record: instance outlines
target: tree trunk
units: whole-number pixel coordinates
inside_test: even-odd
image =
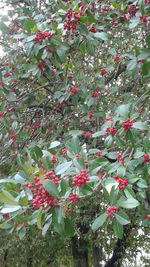
[[[124,233],[122,239],[118,239],[115,246],[112,257],[111,257],[105,265],[104,267],[121,267],[121,265],[124,255],[125,251],[128,246],[128,240],[132,230],[132,226],[131,225],[129,226],[125,226],[124,229]]]
[[[7,249],[4,254],[4,267],[8,267],[7,263],[8,251]]]
[[[88,242],[85,240],[81,238],[83,237],[79,238],[76,236],[75,235],[72,239],[72,251],[73,261],[74,267],[87,267],[89,266],[88,261]]]
[[[93,261],[94,267],[102,267],[101,263],[100,263],[102,259],[102,255],[101,248],[97,247],[99,246],[94,245],[93,248]]]
[[[26,259],[26,266],[29,267],[33,267],[33,256],[32,241],[31,232],[32,231],[28,230],[27,238],[27,242],[26,246],[27,244]]]

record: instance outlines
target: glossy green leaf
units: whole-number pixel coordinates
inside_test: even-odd
[[[108,216],[106,213],[104,213],[101,215],[97,218],[96,218],[91,227],[93,231],[95,231],[104,224]]]
[[[59,192],[57,187],[53,181],[49,180],[45,180],[43,183],[43,186],[45,190],[49,192],[52,196],[57,197],[59,197]]]
[[[71,166],[72,165],[72,161],[67,161],[69,162],[65,162],[61,164],[56,167],[55,171],[57,175],[61,175],[65,173]]]

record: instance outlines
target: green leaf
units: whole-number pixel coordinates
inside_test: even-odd
[[[135,122],[132,126],[132,128],[143,130],[148,130],[149,129],[147,124],[143,122]]]
[[[92,136],[94,138],[101,136],[103,136],[105,133],[105,131],[97,131],[99,132],[95,132]]]
[[[124,177],[126,173],[126,170],[124,166],[122,165],[118,167],[117,171],[117,175],[120,177]]]
[[[61,164],[56,167],[55,171],[57,175],[61,175],[67,171],[72,164],[72,161],[67,161],[69,162],[65,162]]]
[[[42,209],[40,209],[38,214],[37,217],[37,225],[38,229],[42,229],[42,222],[41,224],[42,220]]]
[[[150,35],[149,33],[146,37],[146,43],[150,49]]]
[[[3,183],[10,183],[17,184],[19,182],[12,179],[0,179],[0,184]]]
[[[132,19],[129,25],[129,28],[132,29],[136,27],[139,23],[140,21],[139,17],[136,17]]]
[[[0,22],[0,32],[1,30],[3,34],[6,34],[8,32],[8,28],[5,23],[4,24],[1,20]]]
[[[106,137],[105,141],[105,145],[106,147],[110,147],[113,141],[113,137],[110,135]]]
[[[138,187],[143,188],[147,188],[148,187],[147,183],[144,179],[140,179],[138,183],[137,182]]]
[[[84,196],[85,195],[93,193],[93,189],[92,189],[90,185],[89,187],[89,185],[85,183],[80,189],[80,194],[81,192]]]
[[[145,153],[139,150],[137,150],[134,155],[135,160],[136,159],[142,157]]]
[[[93,35],[98,39],[102,39],[100,40],[107,41],[108,39],[108,34],[104,32],[97,32]]]
[[[118,212],[117,214],[116,212],[115,217],[117,220],[121,225],[125,225],[130,223],[130,221],[125,218],[123,216],[122,217],[120,212],[120,215]]]
[[[111,159],[116,159],[117,156],[117,152],[111,152],[107,154],[107,157]]]
[[[116,236],[120,239],[122,238],[123,234],[123,226],[115,219],[117,218],[114,218],[113,223],[113,229]]]
[[[44,238],[52,222],[52,218],[51,217],[48,221],[47,223],[46,221],[46,223],[42,229],[42,235]]]
[[[45,180],[43,183],[43,186],[45,190],[49,192],[52,196],[57,197],[59,197],[59,192],[57,187],[53,181],[49,180]]]
[[[70,48],[69,46],[61,45],[62,46],[58,47],[56,51],[58,56],[59,56],[61,62],[64,62],[66,58],[67,54],[67,53]]]
[[[81,135],[82,135],[82,131],[80,130],[73,130],[68,133],[74,137]]]
[[[121,105],[117,108],[116,113],[118,115],[122,115],[120,116],[124,118],[122,119],[128,118],[129,111],[130,105],[129,104],[123,105],[125,104]]]
[[[18,203],[12,195],[8,192],[4,190],[2,190],[2,192],[0,194],[0,202],[4,203],[5,204],[14,205],[18,204]]]
[[[28,198],[25,196],[19,199],[19,204],[22,206],[28,206]]]
[[[122,197],[118,200],[117,205],[119,206],[127,209],[131,209],[135,208],[141,204],[135,199],[133,198],[126,199],[128,198]]]
[[[95,231],[104,224],[108,216],[106,213],[104,213],[101,215],[97,218],[96,218],[91,227],[93,231]]]
[[[81,149],[79,144],[80,144],[78,137],[73,137],[71,141],[68,146],[68,150],[71,152],[76,153],[74,154],[79,154],[80,150]]]
[[[29,33],[31,33],[33,28],[36,27],[36,24],[34,20],[32,19],[28,19],[24,21],[23,26],[25,30]]]
[[[119,189],[114,186],[111,187],[110,196],[110,201],[111,205],[115,205],[116,204],[119,191]]]
[[[51,143],[49,149],[50,149],[60,146],[61,143],[59,141],[55,141]]]
[[[127,66],[127,70],[129,71],[134,70],[137,66],[137,59],[135,58],[131,60],[130,61]]]
[[[5,214],[8,213],[12,213],[17,211],[21,209],[21,206],[17,205],[13,206],[15,205],[8,206],[10,205],[5,205],[7,206],[3,206],[5,207],[1,209],[1,213]]]
[[[62,196],[63,194],[64,196],[67,190],[68,185],[66,180],[64,179],[63,178],[60,182],[60,187]]]
[[[64,231],[65,231],[65,235],[69,236],[67,237],[72,237],[73,236],[75,231],[73,227],[72,223],[69,218],[65,218],[65,222],[64,220],[65,224]]]
[[[94,16],[88,9],[86,13],[88,21],[88,22],[92,23],[96,22],[95,16]]]
[[[61,206],[57,206],[56,208],[55,206],[55,211],[57,218],[58,224],[61,224],[64,220],[64,210]]]

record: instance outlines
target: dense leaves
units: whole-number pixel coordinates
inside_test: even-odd
[[[1,170],[8,168],[9,177],[0,181],[1,227],[12,231],[17,230],[20,237],[25,236],[26,228],[36,224],[44,236],[49,229],[59,234],[63,237],[73,236],[81,206],[83,201],[88,214],[87,201],[94,197],[94,205],[98,204],[100,208],[88,224],[94,232],[102,227],[110,233],[114,230],[114,235],[121,239],[123,237],[124,225],[129,224],[148,227],[149,223],[148,210],[149,206],[148,179],[150,172],[149,115],[148,104],[150,89],[148,84],[150,75],[150,37],[148,30],[150,25],[149,12],[149,1],[86,1],[40,1],[36,6],[36,1],[23,3],[17,2],[15,10],[8,10],[7,16],[1,16],[0,36],[3,53],[0,68],[0,130],[1,148],[0,158]],[[15,226],[18,219],[26,225],[19,229]],[[100,197],[98,202],[97,195]]]

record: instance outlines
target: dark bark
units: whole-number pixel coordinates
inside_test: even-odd
[[[8,267],[7,263],[8,251],[7,249],[4,254],[4,267]]]
[[[32,239],[31,232],[32,231],[28,230],[27,240],[27,244],[26,259],[26,266],[29,267],[33,267],[33,254],[32,243]]]
[[[27,253],[27,265],[25,266],[29,267],[33,267],[33,255],[31,246],[29,246]]]
[[[125,252],[125,251],[128,246],[128,240],[132,230],[132,226],[125,226],[124,229],[124,233],[122,239],[118,239],[115,246],[112,257],[108,260],[104,267],[121,267],[121,265]]]
[[[88,261],[88,242],[81,237],[81,238],[76,237],[78,236],[74,236],[72,239],[72,252],[74,267],[87,267],[89,266]]]
[[[102,266],[100,262],[101,262],[102,258],[102,252],[100,247],[99,249],[99,247],[95,245],[94,247],[93,245],[93,261],[94,267],[101,267]]]

